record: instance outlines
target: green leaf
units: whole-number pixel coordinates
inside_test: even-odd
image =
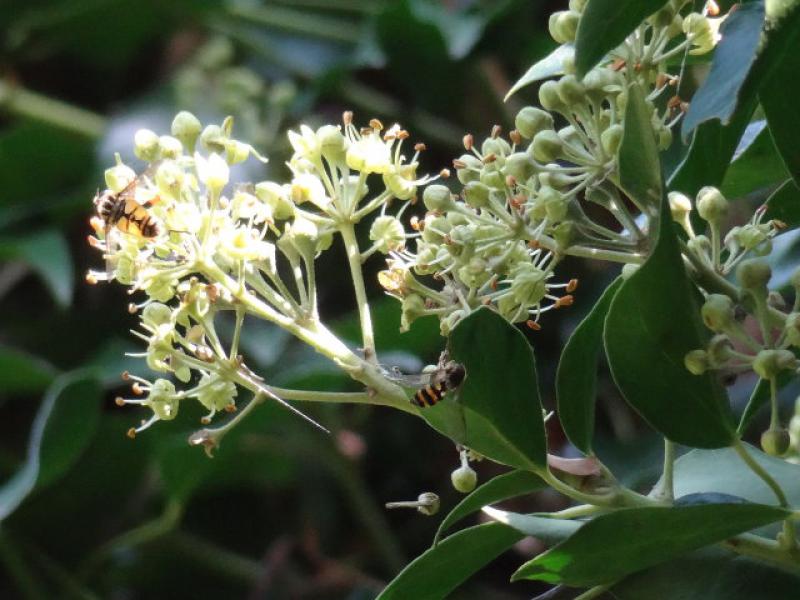
[[[752,66],[755,62],[765,13],[763,2],[749,2],[741,5],[727,17],[720,31],[722,38],[716,49],[708,76],[703,84],[694,95],[682,125],[682,135],[685,140],[699,124],[716,118],[724,124],[729,124],[739,101],[739,96]]]
[[[47,230],[19,238],[8,238],[0,240],[0,259],[13,259],[23,261],[36,271],[50,290],[55,300],[63,307],[69,306],[72,296],[75,276],[68,246],[64,237],[60,232],[53,230]]]
[[[619,161],[620,185],[629,196],[641,207],[657,207],[662,188],[659,155],[651,121],[652,111],[646,104],[643,90],[636,84],[631,84],[628,88],[628,98],[626,106],[623,137],[619,148]]]
[[[534,470],[546,466],[546,440],[533,350],[519,330],[489,308],[482,307],[460,322],[451,335],[448,344],[450,357],[465,367],[466,378],[453,398],[446,398],[433,407],[423,409],[421,413],[431,425],[457,441],[498,462],[526,470]]]
[[[800,578],[764,563],[717,548],[706,548],[633,575],[613,587],[610,591],[611,596],[617,600],[726,600],[750,600],[763,597],[767,589],[769,600],[795,600],[800,586]]]
[[[535,63],[525,73],[512,87],[506,95],[503,101],[507,101],[511,96],[522,88],[532,83],[558,75],[564,74],[564,62],[568,60],[572,60],[574,56],[574,47],[570,44],[564,44],[559,46],[548,55]]]
[[[586,524],[568,539],[520,567],[511,579],[536,579],[554,583],[585,587],[611,583],[629,574],[678,557],[690,551],[721,541],[738,534],[785,518],[791,512],[774,506],[736,502],[681,506],[630,508],[597,517]]]
[[[800,226],[800,187],[792,180],[787,180],[767,199],[767,210],[765,214],[765,220],[773,219],[777,219],[787,224],[787,228],[791,230]]]
[[[434,538],[434,546],[438,543],[445,531],[458,521],[490,504],[543,489],[547,486],[542,479],[535,474],[525,471],[512,471],[497,476],[477,488],[459,502],[442,521]]]
[[[764,120],[749,124],[743,137],[743,142],[752,132],[753,138],[746,148],[736,156],[725,174],[721,190],[725,197],[731,199],[740,198],[755,191],[760,190],[784,181],[789,177],[788,173],[774,145]]]
[[[38,411],[30,434],[27,458],[19,471],[0,488],[0,521],[9,516],[25,499],[36,488],[53,482],[72,466],[92,439],[98,423],[101,404],[101,389],[96,380],[81,373],[70,373],[57,378],[48,391]]]
[[[42,391],[50,384],[57,373],[56,369],[44,360],[11,347],[0,345],[0,379],[3,383],[3,392],[7,394],[15,394],[34,393]]]
[[[606,352],[613,377],[626,400],[660,433],[672,441],[695,447],[710,448],[728,446],[734,439],[733,419],[724,390],[716,379],[709,374],[693,375],[684,367],[684,358],[687,353],[704,345],[704,333],[693,287],[686,274],[666,199],[663,198],[657,243],[650,257],[620,288],[613,300],[605,324],[604,335]]]
[[[800,6],[795,5],[789,14],[776,23],[776,30],[770,32],[770,36],[781,37],[787,50],[774,58],[759,91],[759,98],[767,119],[772,138],[796,184],[800,184],[800,124],[800,115],[796,104],[800,86],[798,79],[800,71],[800,54],[797,50],[800,45]]]
[[[564,431],[571,442],[585,454],[592,454],[592,440],[594,428],[595,402],[598,363],[603,343],[603,325],[612,300],[622,283],[622,278],[617,278],[604,292],[590,312],[576,328],[565,345],[559,363],[556,376],[556,386],[558,417]]]
[[[487,523],[459,531],[414,559],[382,592],[376,600],[439,600],[446,597],[475,572],[490,562],[525,536],[502,523]]]
[[[584,522],[573,520],[555,518],[533,514],[529,515],[495,509],[491,507],[484,507],[483,512],[495,520],[511,527],[523,534],[534,537],[546,544],[555,544],[567,539],[583,526]]]
[[[607,55],[624,41],[626,37],[638,27],[643,20],[667,4],[666,0],[590,0],[581,17],[577,31],[575,46],[575,65],[578,76],[582,77]]]

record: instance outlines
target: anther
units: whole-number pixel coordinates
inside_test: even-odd
[[[126,436],[131,439],[135,439],[137,433],[136,428],[132,427],[128,429]]]
[[[133,394],[139,396],[143,394],[144,392],[139,382],[134,382],[131,387],[132,389]]]
[[[495,139],[500,135],[502,131],[502,127],[499,124],[495,124],[492,128],[491,133],[491,138]]]
[[[138,312],[138,308],[140,308],[134,303],[129,303],[127,309],[130,314],[135,314]]]
[[[123,371],[120,376],[123,381],[127,381],[130,380],[131,376],[129,372],[130,371],[125,370],[127,371]]]
[[[237,408],[235,404],[236,403],[231,402],[224,407],[225,412],[230,413],[236,412]]]
[[[369,122],[370,127],[374,130],[376,131],[380,131],[384,129],[384,126],[380,120],[376,118],[372,118]]]
[[[570,306],[574,303],[574,296],[568,294],[556,300],[555,304],[557,308],[563,307]]]
[[[534,331],[540,331],[541,329],[541,325],[535,321],[530,319],[526,321],[526,326],[530,329]]]
[[[395,133],[396,139],[401,140],[401,141],[406,139],[411,136],[410,135],[408,131],[403,129],[400,130]],[[423,145],[423,150],[424,148],[424,143]],[[416,151],[416,147],[415,145],[415,149]]]
[[[126,404],[124,399],[121,397],[116,397],[114,401],[115,403],[118,407],[122,407]]]
[[[426,150],[426,145],[423,143],[419,142],[414,145],[414,150],[417,152],[422,152]]]
[[[717,16],[720,12],[720,8],[718,4],[713,0],[708,0],[705,6],[707,14],[713,17]]]
[[[579,283],[578,279],[574,278],[570,279],[566,287],[566,292],[570,293],[574,292],[577,288]]]
[[[491,153],[486,156],[483,159],[484,164],[489,164],[494,162],[497,160],[497,156],[495,153]]]
[[[507,175],[505,181],[507,187],[512,188],[516,186],[517,184],[516,178],[512,175]]]
[[[451,175],[451,171],[447,168],[443,168],[439,173],[439,176],[444,179],[448,179]]]
[[[513,144],[518,145],[522,143],[522,137],[519,131],[515,129],[509,132],[509,138],[512,142]]]
[[[348,126],[352,124],[353,116],[353,112],[351,111],[345,111],[342,115],[342,120],[345,125]]]
[[[472,134],[466,134],[462,139],[463,144],[466,150],[470,151],[473,147],[474,143],[474,139]]]
[[[97,278],[92,272],[86,274],[85,279],[86,283],[90,284],[91,285],[95,285],[99,282]]]
[[[201,424],[206,425],[210,424],[211,420],[208,416],[203,416],[200,420]]]
[[[452,162],[454,168],[458,170],[459,169],[467,168],[466,167],[466,163],[455,158]]]

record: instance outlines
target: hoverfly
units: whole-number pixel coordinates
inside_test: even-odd
[[[435,369],[429,372],[416,375],[405,375],[393,369],[387,376],[401,384],[418,387],[411,402],[421,408],[432,406],[439,402],[449,392],[459,387],[466,377],[466,371],[463,365],[449,359],[447,353],[443,352]]]

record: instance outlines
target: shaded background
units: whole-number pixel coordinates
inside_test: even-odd
[[[90,367],[106,385],[89,409],[66,424],[54,452],[70,457],[56,475],[47,478],[0,527],[0,595],[4,598],[371,598],[412,558],[428,547],[440,518],[382,509],[386,501],[412,499],[425,490],[439,493],[445,511],[459,500],[448,479],[458,459],[453,444],[410,416],[378,408],[300,406],[333,430],[327,437],[276,406],[264,406],[228,437],[212,461],[185,443],[202,412],[187,404],[176,421],[158,424],[131,443],[124,435],[144,414],[114,407],[122,369],[143,373],[144,363],[124,358],[123,352],[140,350],[127,332],[137,321],[125,311],[129,298],[120,286],[86,286],[82,275],[101,260],[85,243],[92,198],[116,152],[131,161],[133,133],[143,126],[165,134],[176,111],[190,109],[206,124],[234,114],[234,134],[270,157],[268,166],[250,160],[239,177],[283,181],[290,151],[284,131],[300,124],[338,123],[343,110],[355,110],[357,124],[378,116],[388,125],[398,120],[428,146],[420,171],[436,172],[462,153],[461,136],[469,130],[482,140],[496,123],[512,129],[515,111],[536,96],[528,89],[504,105],[501,97],[526,68],[555,47],[546,32],[548,14],[567,2],[497,1],[427,1],[289,0],[257,1],[52,0],[11,3],[0,8],[0,307],[0,478],[7,480],[23,464],[35,413],[57,375]],[[279,331],[251,321],[241,344],[250,365],[276,385],[334,390],[354,389],[331,365]],[[661,450],[623,403],[607,378],[601,379],[598,454],[629,483],[651,479]],[[573,308],[546,319],[544,330],[531,336],[539,361],[545,404],[553,407],[552,380],[560,346],[618,268],[567,261],[561,270],[563,280],[580,275],[582,285]],[[379,353],[383,362],[411,364],[434,361],[444,344],[434,319],[415,323],[410,333],[399,335],[399,306],[372,286]],[[337,332],[358,345],[358,329],[342,252],[328,252],[319,271],[322,310]],[[509,573],[537,548],[523,547],[495,562],[454,596],[460,598],[528,598],[543,589],[532,583],[508,584]],[[515,508],[528,511],[559,508],[561,500],[544,492]],[[570,455],[556,424],[550,423],[551,449]],[[481,481],[501,471],[495,464],[477,465]],[[377,256],[366,265],[373,273],[383,266]]]

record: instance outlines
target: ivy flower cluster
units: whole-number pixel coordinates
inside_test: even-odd
[[[184,111],[176,116],[169,136],[142,129],[135,135],[135,155],[150,165],[139,174],[120,161],[106,172],[107,193],[122,210],[91,219],[94,232],[89,244],[103,253],[107,269],[92,271],[86,276],[90,283],[113,279],[130,287],[130,293],[143,292],[146,299],[129,307],[140,315],[139,329],[133,333],[147,345],[143,356],[151,370],[166,376],[152,381],[126,373],[123,377],[132,383],[132,398],[118,398],[117,403],[146,406],[153,414],[129,432],[133,436],[157,421],[175,419],[182,401],[193,397],[209,410],[202,423],[207,425],[219,411],[237,412],[243,388],[254,394],[243,413],[268,397],[288,405],[287,400],[356,401],[386,404],[413,412],[405,391],[387,377],[377,362],[361,264],[371,253],[402,251],[406,236],[398,218],[386,213],[391,200],[402,201],[401,211],[414,199],[417,186],[431,180],[416,175],[421,144],[408,161],[400,149],[409,134],[396,125],[386,130],[376,119],[360,131],[352,123],[352,114],[344,114],[344,128],[328,125],[315,131],[305,126],[288,134],[294,153],[288,164],[291,176],[287,183],[268,181],[230,186],[230,167],[251,157],[264,160],[253,147],[232,137],[232,120],[204,128],[194,116]],[[329,358],[371,392],[340,397],[333,393],[275,389],[249,369],[238,348],[241,329],[248,314],[282,327]],[[332,245],[335,235],[341,236],[347,253],[364,336],[361,352],[350,349],[326,328],[318,316],[315,259]],[[371,248],[360,251],[354,227],[367,217],[372,218]],[[200,431],[192,442],[213,450],[227,426]],[[235,324],[233,335],[227,339],[218,332],[218,315],[232,313]],[[145,218],[158,226],[138,229]],[[376,194],[369,187],[382,182]]]
[[[672,128],[686,106],[673,91],[678,80],[667,72],[667,61],[680,52],[703,53],[712,49],[716,39],[716,24],[703,13],[681,14],[687,2],[674,0],[645,22],[604,62],[579,81],[570,55],[563,61],[563,75],[539,86],[539,107],[527,106],[516,115],[515,128],[505,137],[498,125],[478,144],[470,134],[463,138],[466,153],[453,162],[461,190],[454,196],[444,185],[429,186],[422,197],[428,214],[410,224],[419,234],[415,248],[392,253],[388,269],[381,274],[382,287],[403,302],[403,329],[421,315],[439,315],[442,332],[447,335],[460,319],[480,305],[491,305],[511,322],[525,322],[536,330],[543,312],[572,304],[576,280],[554,283],[554,267],[567,255],[637,264],[643,261],[651,244],[648,226],[660,208],[626,196],[619,186],[617,153],[622,139],[628,86],[634,83],[648,90],[647,102],[652,112],[652,127],[662,150],[672,143]],[[586,2],[572,0],[569,10],[553,14],[549,32],[558,43],[568,45],[574,42],[577,25]]]

